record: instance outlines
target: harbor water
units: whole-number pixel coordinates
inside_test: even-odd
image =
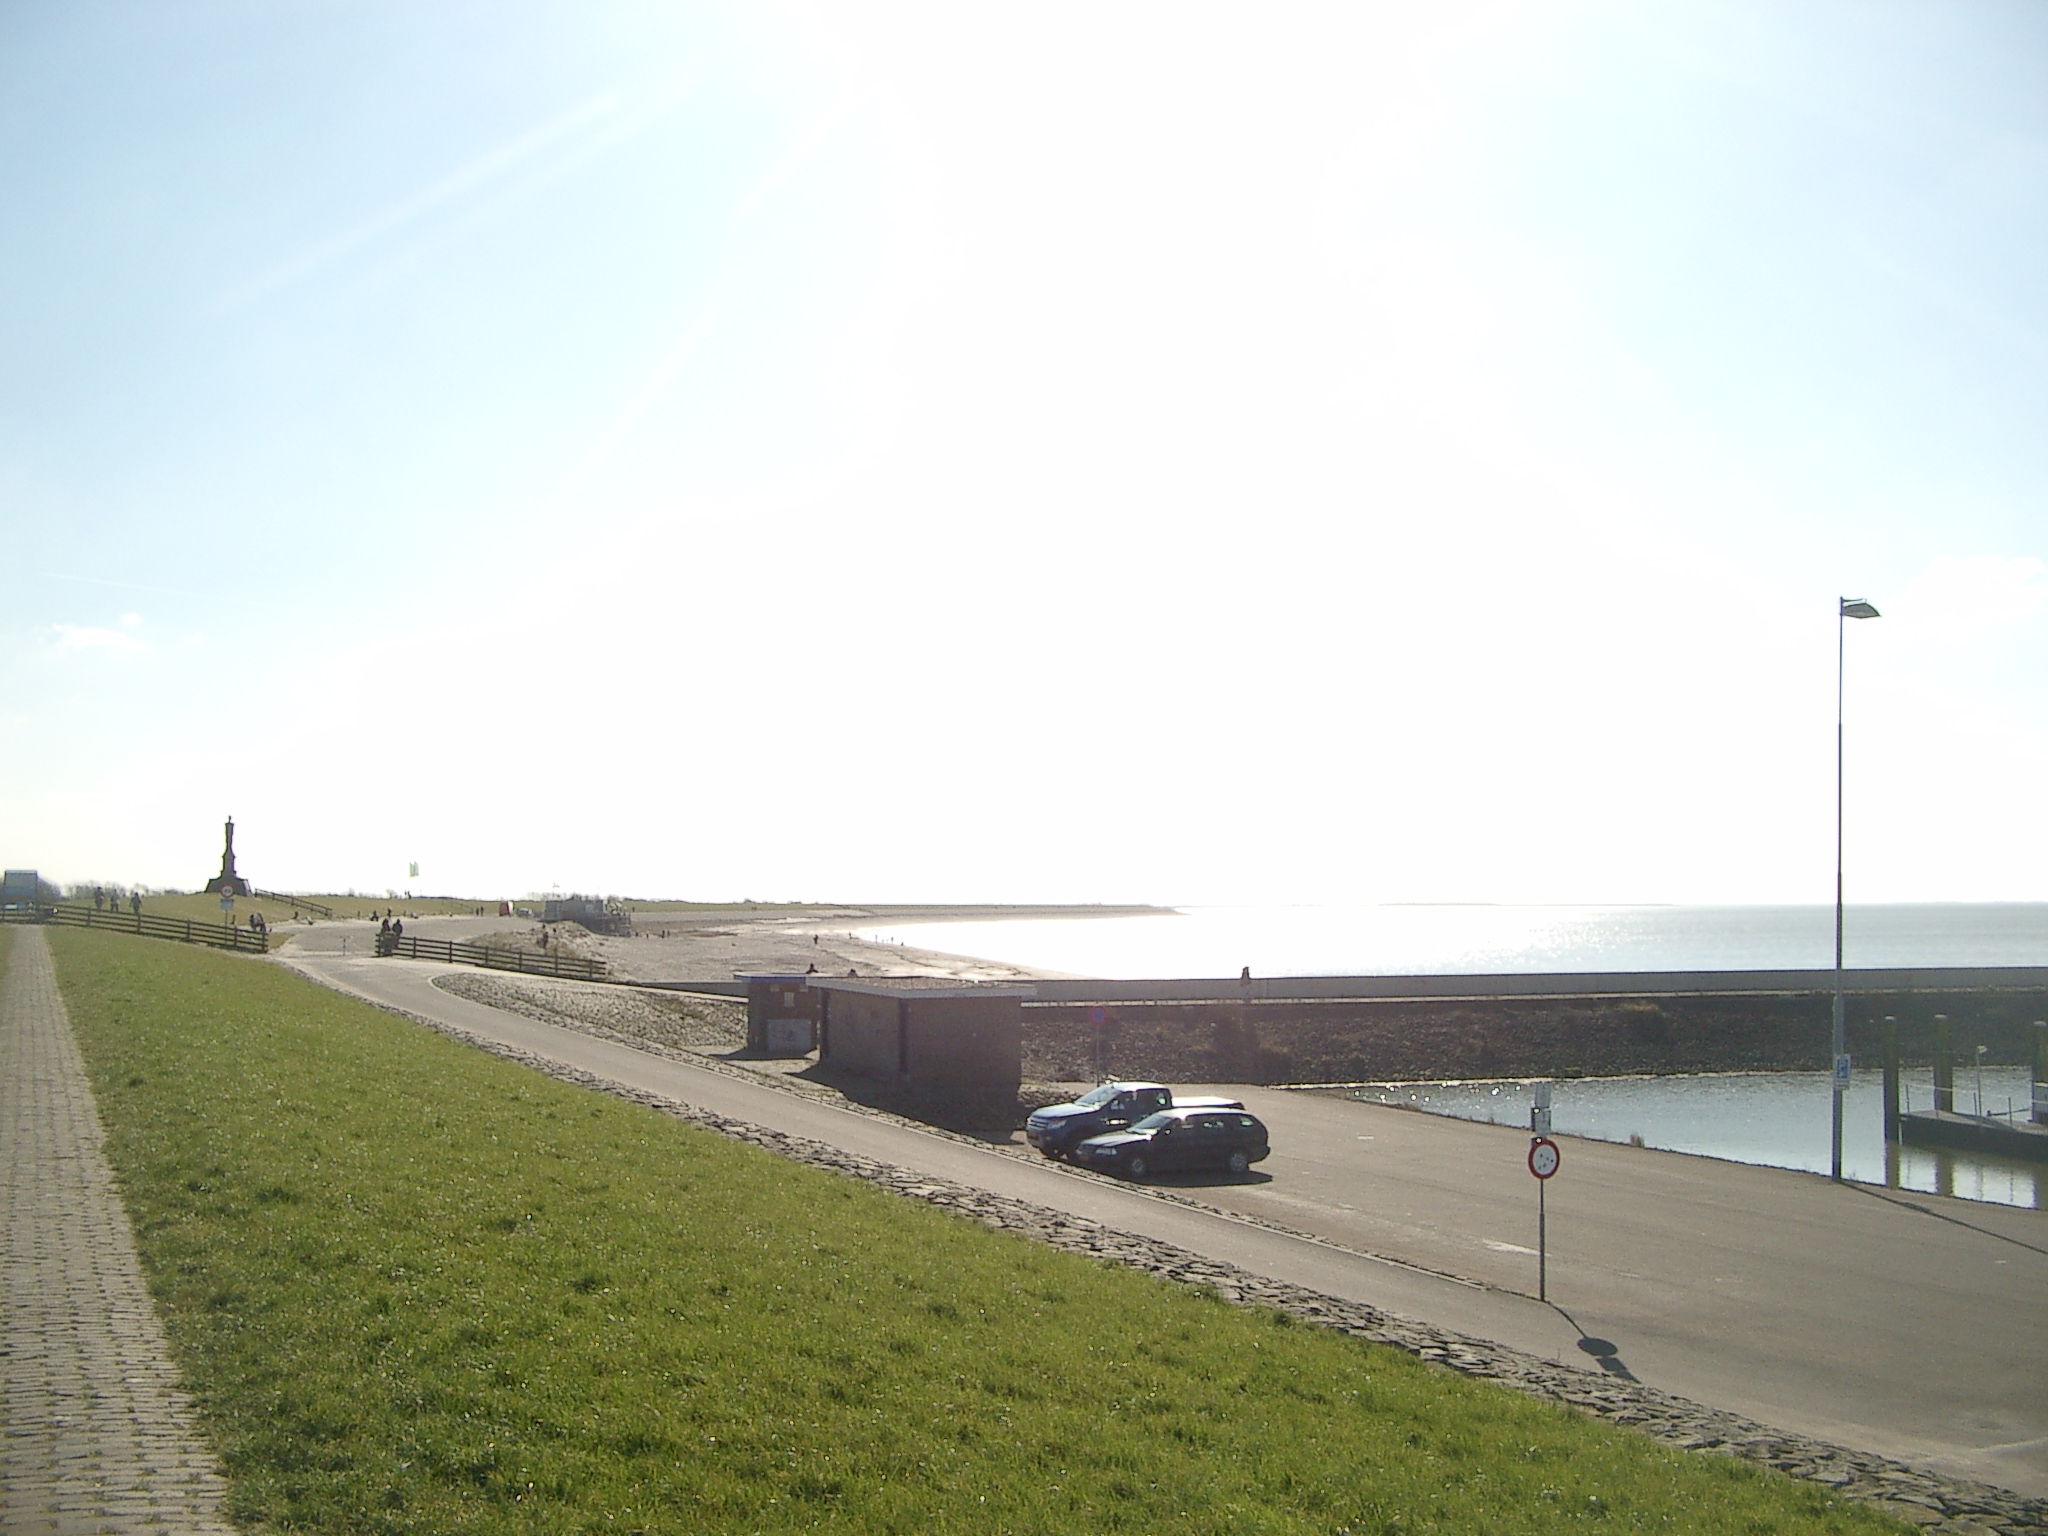
[[[1767,1166],[1826,1173],[1831,1163],[1831,1079],[1825,1072],[1767,1072],[1573,1079],[1553,1083],[1553,1129],[1556,1134],[1625,1143]],[[1930,1148],[1887,1146],[1883,1136],[1881,1071],[1854,1071],[1844,1102],[1844,1175],[1858,1182],[2036,1209],[2048,1208],[2048,1166]],[[1360,1100],[1479,1121],[1527,1127],[1532,1097],[1531,1081],[1472,1081],[1370,1084],[1350,1090]],[[2027,1068],[1985,1067],[1980,1091],[1977,1070],[1959,1065],[1955,1075],[1955,1111],[2028,1118],[2031,1080]],[[1933,1109],[1932,1071],[1923,1068],[1902,1074],[1907,1109]]]

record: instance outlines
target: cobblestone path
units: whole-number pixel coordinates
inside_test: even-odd
[[[191,1426],[190,1407],[177,1386],[157,1315],[144,1284],[132,1232],[102,1149],[102,1128],[41,930],[18,928],[0,992],[0,1532],[80,1536],[141,1531],[225,1536],[232,1530],[219,1513],[226,1484]]]

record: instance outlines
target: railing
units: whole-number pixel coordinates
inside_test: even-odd
[[[113,931],[257,953],[268,952],[268,930],[202,920],[168,918],[140,912],[96,909],[85,905],[59,904],[28,909],[11,909],[0,915],[7,922],[43,923]]]
[[[608,968],[603,960],[564,955],[555,950],[542,952],[379,932],[375,937],[375,953],[380,956],[394,956],[596,982],[607,978]]]
[[[331,920],[335,915],[334,909],[323,904],[300,897],[250,887],[250,897],[287,905],[310,912]]]

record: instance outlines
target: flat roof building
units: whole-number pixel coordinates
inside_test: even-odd
[[[806,985],[814,977],[805,973],[735,973],[735,979],[746,985],[747,1009],[747,1051],[762,1056],[789,1057],[806,1055],[818,1047],[818,1023],[825,994]]]
[[[1021,1081],[1022,1003],[1036,995],[1031,986],[969,982],[946,978],[834,978],[812,975],[804,979],[819,996],[819,1064],[878,1083],[917,1112],[943,1122],[976,1126],[1013,1123]]]

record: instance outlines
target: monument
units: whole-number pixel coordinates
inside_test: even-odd
[[[221,872],[203,888],[206,893],[228,896],[248,896],[252,888],[236,871],[233,843],[234,823],[230,816],[225,825],[225,841]]]

